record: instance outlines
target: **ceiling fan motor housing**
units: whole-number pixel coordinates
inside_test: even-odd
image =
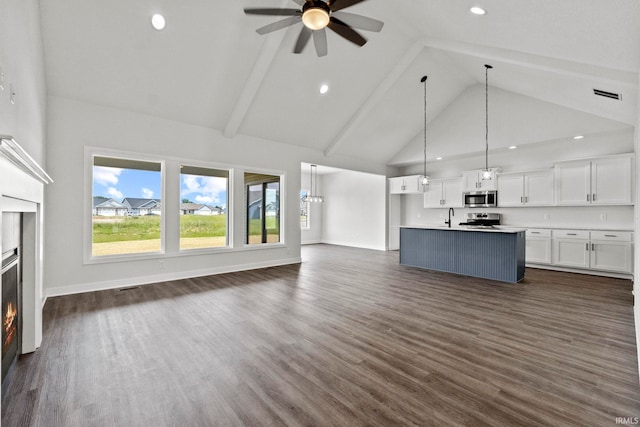
[[[330,8],[326,2],[319,0],[307,0],[303,6],[302,11],[302,20],[304,25],[311,30],[320,30],[324,28],[329,24],[330,18]]]

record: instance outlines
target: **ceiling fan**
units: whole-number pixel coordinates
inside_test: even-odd
[[[286,8],[245,8],[244,13],[252,15],[287,16],[288,17],[257,29],[258,34],[266,34],[302,22],[303,26],[296,41],[293,52],[297,54],[302,52],[312,35],[317,55],[321,57],[327,54],[327,45],[326,26],[344,38],[362,47],[367,41],[364,37],[354,30],[354,28],[369,31],[380,32],[383,26],[383,22],[357,14],[342,12],[341,10],[366,0],[294,0],[302,9]]]

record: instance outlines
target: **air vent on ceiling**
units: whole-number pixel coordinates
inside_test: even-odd
[[[617,100],[621,100],[621,94],[605,91],[597,89],[593,89],[594,95],[602,96],[608,98]]]

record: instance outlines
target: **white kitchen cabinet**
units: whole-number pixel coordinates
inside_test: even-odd
[[[431,208],[463,207],[462,192],[462,178],[453,178],[449,179],[445,179],[431,180],[427,190],[424,194],[424,208]]]
[[[496,190],[496,174],[501,169],[495,168],[489,168],[490,175],[490,179],[483,179],[483,170],[476,170],[466,171],[462,172],[463,187],[463,191],[483,191]]]
[[[558,163],[555,168],[556,205],[619,205],[632,204],[633,159],[631,155],[621,155],[593,159]]]
[[[553,264],[560,266],[621,273],[632,273],[633,249],[633,234],[629,232],[596,231],[576,230],[553,230]]]
[[[523,206],[544,206],[553,205],[554,201],[553,194],[553,183],[554,175],[552,169],[517,173],[500,174],[497,176],[498,206],[502,207]]]
[[[589,236],[589,232],[582,230],[553,230],[553,247],[552,251],[553,257],[553,264],[562,266],[588,269],[590,265]]]
[[[633,177],[632,160],[632,156],[622,156],[620,157],[615,157],[595,159],[591,161],[591,189],[592,195],[591,200],[592,204],[602,205],[611,204],[631,204],[633,199],[632,196],[632,183]]]
[[[590,267],[593,269],[607,271],[626,273],[630,273],[633,271],[632,267],[633,257],[632,232],[594,232],[591,233],[590,254]]]
[[[551,256],[552,251],[551,238],[551,230],[547,229],[527,229],[526,234],[526,263],[539,264],[551,264],[552,261]]]
[[[423,193],[422,182],[421,184],[422,176],[420,175],[414,175],[410,176],[406,176],[389,178],[389,194],[416,194]]]

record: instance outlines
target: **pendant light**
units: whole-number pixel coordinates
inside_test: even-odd
[[[488,165],[488,70],[493,68],[491,65],[485,64],[485,114],[485,168],[482,173],[482,180],[491,180],[491,172]]]
[[[426,86],[427,76],[425,75],[420,80],[424,85],[424,129],[423,138],[424,142],[423,151],[424,156],[423,161],[423,174],[421,178],[421,183],[423,187],[423,191],[426,191],[429,184],[429,178],[427,175],[427,138],[426,134],[427,130],[427,113],[426,106],[427,108],[426,93]]]
[[[310,167],[310,189],[309,187],[310,194],[305,195],[305,197],[301,200],[304,202],[317,202],[321,203],[324,201],[324,197],[317,194],[317,165],[312,164]],[[315,179],[314,177],[315,174]]]

